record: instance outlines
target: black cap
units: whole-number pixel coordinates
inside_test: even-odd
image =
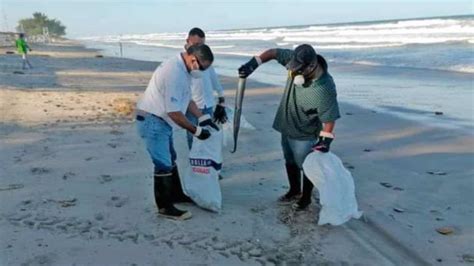
[[[295,48],[294,53],[290,61],[287,65],[288,70],[293,71],[300,71],[307,67],[308,66],[316,62],[317,62],[317,54],[313,48],[313,47],[307,44],[302,44]]]

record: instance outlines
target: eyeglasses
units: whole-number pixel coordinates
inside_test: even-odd
[[[195,59],[199,67],[199,70],[203,71],[207,68],[204,68],[202,64],[201,64],[199,60],[195,55]]]

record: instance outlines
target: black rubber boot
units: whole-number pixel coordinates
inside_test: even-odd
[[[293,206],[294,209],[298,211],[305,210],[311,203],[312,194],[313,188],[314,187],[311,181],[304,175],[303,178],[303,192],[301,197]]]
[[[160,172],[155,172],[154,179],[154,189],[155,201],[159,211],[159,214],[167,218],[178,220],[185,220],[190,218],[193,216],[190,212],[177,209],[173,204],[171,195],[173,187],[172,173],[166,172],[168,173]]]
[[[286,169],[288,181],[290,186],[289,190],[285,195],[281,196],[278,200],[280,204],[288,204],[300,198],[301,196],[301,171],[297,165],[295,164],[286,164]]]
[[[185,195],[183,191],[177,166],[175,165],[172,170],[173,191],[172,198],[173,202],[175,203],[188,202],[193,203],[192,199]]]

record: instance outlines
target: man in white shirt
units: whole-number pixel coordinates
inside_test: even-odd
[[[203,115],[191,98],[191,80],[197,77],[212,64],[214,58],[211,50],[206,44],[189,46],[186,51],[162,63],[155,71],[143,95],[137,103],[137,125],[138,131],[145,143],[154,165],[154,188],[155,202],[159,210],[159,214],[169,218],[182,220],[191,218],[190,212],[177,209],[173,204],[175,200],[177,189],[175,185],[179,178],[176,165],[176,154],[173,144],[173,128],[184,128],[198,138],[202,140],[207,139],[211,133],[205,127],[210,126],[218,130],[217,126],[212,122],[210,115]],[[196,126],[187,119],[184,114],[188,110],[199,119]]]
[[[214,122],[223,123],[227,122],[227,117],[224,104],[225,100],[222,87],[218,79],[217,75],[213,66],[211,66],[202,72],[202,77],[198,79],[193,79],[191,82],[192,99],[203,114],[213,115]],[[189,32],[186,40],[185,49],[193,45],[205,43],[205,32],[199,28],[192,28]],[[186,116],[193,124],[197,124],[197,118],[188,110]],[[192,146],[193,135],[188,131],[187,136],[188,146],[190,150]],[[218,98],[218,102],[213,113],[215,103],[214,92],[217,92]]]

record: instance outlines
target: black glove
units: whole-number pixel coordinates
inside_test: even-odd
[[[223,124],[228,120],[225,108],[225,106],[218,104],[215,109],[213,114],[214,122],[215,122]]]
[[[330,145],[334,138],[334,136],[332,133],[321,131],[318,142],[313,146],[313,150],[318,151],[323,153],[327,153],[330,149]]]
[[[243,65],[238,69],[239,77],[242,78],[246,78],[259,66],[259,62],[257,61],[256,57],[253,57],[252,59]]]
[[[201,127],[197,126],[199,127],[196,127],[196,130],[194,134],[197,138],[201,140],[205,140],[209,138],[211,135],[210,131]]]
[[[198,126],[203,127],[210,126],[216,130],[217,131],[219,131],[219,128],[214,122],[213,123],[210,115],[207,114],[200,117],[199,116],[198,122]]]

